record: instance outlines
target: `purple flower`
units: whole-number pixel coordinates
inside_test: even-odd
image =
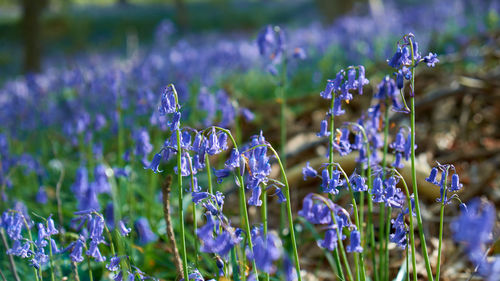
[[[172,84],[171,84],[166,87],[165,88],[162,94],[161,99],[161,103],[158,109],[158,110],[161,116],[162,115],[173,113],[177,111],[177,107],[174,90]]]
[[[437,54],[430,52],[428,55],[423,58],[423,60],[427,65],[429,67],[434,67],[437,62],[438,64],[439,60],[438,58],[437,60]]]
[[[240,108],[240,115],[248,122],[253,121],[255,117],[254,113],[252,113],[249,109],[245,108]]]
[[[359,71],[357,83],[358,93],[360,95],[364,94],[363,93],[363,86],[368,84],[369,82],[369,80],[365,78],[365,67],[361,65],[359,65]]]
[[[322,120],[321,123],[321,128],[319,133],[317,133],[317,136],[320,137],[327,137],[331,134],[328,130],[328,121],[326,120]]]
[[[172,116],[172,120],[170,122],[169,127],[172,132],[179,130],[180,125],[181,113],[177,111],[175,112],[174,112]]]
[[[106,268],[110,271],[116,271],[120,269],[120,257],[114,256],[112,257],[111,257],[110,261],[106,266]]]
[[[348,154],[352,151],[351,148],[349,140],[349,129],[347,128],[342,128],[340,132],[341,132],[340,137],[337,141],[333,143],[333,147],[338,151],[341,156],[344,156]]]
[[[261,194],[261,189],[259,186],[255,186],[257,187],[252,188],[252,193],[248,201],[248,204],[251,205],[256,206],[260,206],[262,205],[262,201],[259,199]]]
[[[366,179],[358,174],[354,173],[353,173],[350,178],[351,188],[352,186],[353,191],[358,192],[363,192],[368,190],[368,187],[366,183]]]
[[[305,167],[302,169],[303,179],[304,180],[305,180],[309,177],[313,178],[317,176],[318,175],[317,171],[310,166],[310,162],[307,162]]]
[[[102,262],[106,260],[106,257],[102,256],[98,247],[99,243],[96,241],[92,240],[89,245],[89,248],[86,252],[86,253],[89,257],[93,257],[97,262]]]
[[[145,218],[139,218],[135,223],[135,228],[137,232],[139,240],[139,244],[142,245],[148,244],[157,240],[157,236],[154,234],[150,228],[148,220]]]
[[[396,219],[392,219],[391,222],[392,223],[392,227],[395,231],[394,233],[390,234],[390,241],[398,245],[399,248],[405,249],[407,246],[407,234],[408,232],[405,223],[404,219],[404,215],[403,213],[399,213]]]
[[[395,159],[393,163],[390,164],[395,168],[400,169],[404,167],[404,164],[402,162],[402,154],[400,152],[396,152],[395,157]]]
[[[213,168],[214,174],[215,175],[217,179],[217,183],[220,184],[222,183],[223,179],[229,176],[231,172],[229,169],[222,169],[216,170],[218,169]]]
[[[231,170],[237,168],[235,167],[240,167],[241,158],[239,153],[237,149],[233,148],[230,155],[228,160],[225,163],[225,165],[226,169],[230,169]]]
[[[437,185],[439,184],[436,179],[437,177],[438,169],[437,167],[433,167],[431,171],[429,177],[428,177],[425,179],[426,181],[435,185]]]
[[[460,190],[463,186],[464,185],[459,182],[459,175],[455,173],[455,174],[452,175],[452,181],[450,189],[452,191],[456,191]]]
[[[325,238],[322,240],[318,240],[318,242],[317,242],[319,247],[326,249],[329,251],[334,251],[337,246],[338,237],[337,234],[337,230],[335,229],[327,229],[325,233]]]
[[[42,204],[46,204],[48,199],[47,196],[47,192],[46,194],[45,187],[41,185],[40,184],[38,191],[36,195],[36,202]]]
[[[361,243],[360,235],[359,231],[355,230],[353,230],[350,235],[350,245],[347,246],[346,249],[347,252],[357,252],[361,253],[363,250]]]
[[[384,201],[384,192],[382,180],[380,177],[376,177],[374,180],[373,185],[371,192],[373,196],[373,202],[379,203]]]
[[[246,253],[250,260],[254,260],[256,264],[258,269],[264,272],[269,273],[273,273],[275,270],[275,266],[272,264],[281,257],[282,251],[281,247],[281,243],[278,237],[271,233],[268,233],[267,238],[260,234],[253,235],[252,239],[254,242],[253,253],[249,251]]]
[[[83,261],[84,259],[82,255],[83,250],[84,246],[84,242],[80,239],[79,239],[74,242],[72,242],[68,248],[70,248],[72,249],[70,255],[69,255],[72,261],[78,263]]]
[[[286,202],[286,198],[281,188],[276,187],[276,191],[274,195],[276,195],[278,198],[278,203],[282,203]]]
[[[131,228],[127,228],[124,222],[122,221],[124,220],[120,220],[118,224],[118,229],[121,235],[121,236],[125,237],[126,236],[131,232]]]

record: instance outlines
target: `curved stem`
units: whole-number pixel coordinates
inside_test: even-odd
[[[409,211],[410,233],[410,241],[412,256],[413,277],[414,281],[417,281],[417,274],[416,269],[417,271],[416,262],[416,254],[415,243],[414,232],[413,213],[411,199],[408,187],[404,178],[395,168],[394,170],[396,174],[398,174],[399,177],[402,181],[405,190]],[[406,269],[409,271],[409,268]]]
[[[439,281],[440,275],[441,260],[442,240],[443,233],[444,215],[444,209],[446,202],[447,184],[448,172],[448,168],[446,168],[445,176],[443,186],[443,193],[441,197],[440,217],[439,238],[438,249],[438,253],[436,265],[437,265],[436,272],[436,276],[435,280]]]
[[[241,169],[240,167],[237,167],[235,173],[238,181],[239,189],[240,205],[242,221],[245,225],[246,236],[249,248],[253,254],[253,243],[251,237],[251,232],[249,219],[248,212],[246,204],[246,198],[244,180],[242,176]],[[214,126],[214,128],[227,134],[231,140],[235,149],[238,150],[238,146],[234,138],[229,130],[220,127]],[[254,258],[252,262],[254,274],[257,281],[259,280],[255,259]],[[243,273],[243,279],[245,277]]]
[[[180,131],[178,128],[175,133],[176,133],[177,150],[177,164],[178,170],[177,168],[178,180],[178,195],[179,215],[179,219],[181,223],[180,225],[181,247],[181,253],[182,257],[183,267],[184,280],[189,280],[189,275],[187,265],[186,240],[185,242],[185,223],[184,219],[183,196],[182,180],[181,165],[182,152],[180,136]]]
[[[277,159],[285,186],[286,207],[287,209],[288,221],[290,230],[290,234],[292,242],[294,258],[296,271],[297,271],[298,281],[302,281],[301,275],[300,266],[297,247],[295,235],[291,205],[290,198],[290,190],[289,185],[285,171],[284,167],[278,154],[269,144],[269,149],[274,153]]]
[[[379,220],[380,224],[379,226],[380,242],[381,240],[379,254],[380,252],[380,259],[383,261],[380,267],[380,272],[381,278],[383,278],[383,274],[382,270],[388,270],[389,263],[388,258],[388,247],[386,243],[387,239],[384,239],[384,233],[383,231],[385,227],[385,218],[386,208],[384,204],[380,204],[380,216]],[[388,142],[389,128],[389,113],[388,98],[387,96],[384,102],[385,106],[384,113],[384,142],[382,164],[382,170],[387,166]],[[383,173],[383,177],[385,180],[385,173]],[[384,254],[383,248],[385,250]]]
[[[413,47],[413,42],[411,37],[409,37],[410,48],[411,52],[412,60],[412,71],[410,97],[411,108],[410,111],[411,135],[411,165],[412,183],[415,199],[415,207],[419,232],[421,243],[422,253],[424,257],[427,274],[430,281],[434,280],[432,272],[428,255],[426,242],[423,227],[421,214],[419,204],[417,180],[416,172],[415,155],[415,90],[414,86],[415,74],[415,57]]]
[[[262,218],[263,228],[264,237],[267,237],[268,229],[267,207],[267,190],[264,188],[262,192],[261,199],[262,200],[261,213]],[[269,277],[269,273],[266,272],[265,275],[265,280],[268,281],[269,281],[270,275]],[[267,238],[264,238],[264,240],[267,244]]]

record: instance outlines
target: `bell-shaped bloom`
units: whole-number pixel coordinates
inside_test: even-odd
[[[464,185],[459,182],[459,175],[455,173],[455,174],[452,175],[452,181],[450,189],[452,191],[456,191],[460,190],[463,186]]]
[[[319,247],[326,249],[329,251],[334,251],[337,246],[338,237],[337,234],[337,230],[335,229],[327,229],[325,233],[325,238],[317,242]]]
[[[148,244],[157,240],[157,236],[153,233],[150,227],[148,220],[145,218],[139,218],[135,223],[135,229],[138,235],[139,241],[138,241],[140,245],[143,245]]]
[[[313,178],[317,176],[317,171],[310,166],[310,162],[307,162],[306,165],[306,167],[303,167],[302,172],[303,176],[303,180],[305,180],[309,177]]]
[[[350,245],[347,246],[346,249],[347,252],[357,252],[361,253],[363,250],[361,243],[360,235],[359,231],[355,230],[353,230],[350,235]]]

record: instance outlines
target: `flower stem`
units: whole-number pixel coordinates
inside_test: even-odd
[[[412,183],[415,199],[415,208],[417,217],[417,221],[421,243],[422,253],[424,257],[427,275],[430,281],[434,280],[432,272],[428,255],[426,242],[423,227],[421,214],[419,204],[417,180],[416,172],[415,155],[415,90],[414,86],[415,74],[415,56],[413,48],[413,42],[410,36],[409,40],[412,59],[412,75],[411,79],[410,100],[411,105],[410,113],[411,135],[411,163]]]
[[[405,180],[399,172],[395,169],[394,170],[399,176],[403,183],[406,195],[408,207],[410,211],[409,212],[410,234],[410,241],[412,256],[413,277],[414,281],[417,281],[416,263],[416,259],[415,252],[416,254],[415,245],[414,230],[413,213],[410,194],[409,191],[408,187]],[[407,267],[408,272],[409,271],[409,267]]]
[[[263,226],[264,240],[267,244],[267,239],[268,227],[267,208],[267,190],[264,188],[262,192],[261,199],[262,200],[261,213]],[[270,275],[269,277],[269,273],[266,272],[265,275],[265,280],[268,281],[269,281]]]
[[[269,149],[274,153],[277,159],[285,186],[286,208],[287,208],[288,222],[290,230],[290,233],[293,250],[295,264],[296,272],[297,270],[298,281],[302,281],[301,275],[299,259],[296,240],[295,235],[293,220],[291,204],[290,199],[290,190],[289,185],[283,164],[277,152],[269,145]]]
[[[444,220],[444,210],[446,202],[447,184],[448,172],[448,168],[446,168],[445,176],[443,186],[443,193],[441,197],[440,217],[439,238],[438,249],[438,253],[436,265],[437,265],[436,272],[436,276],[435,280],[439,280],[440,276],[441,257],[442,247],[443,228]]]
[[[212,182],[211,168],[210,164],[210,160],[207,152],[205,155],[205,160],[207,173],[208,187],[208,192],[213,195],[214,195],[213,191]]]
[[[179,215],[180,225],[181,247],[182,264],[183,268],[184,280],[189,280],[189,274],[187,266],[187,255],[186,251],[185,230],[184,212],[183,203],[183,192],[182,181],[181,164],[182,152],[180,136],[180,131],[178,128],[175,133],[176,133],[177,149],[177,163],[178,171],[177,169],[178,179],[178,195]]]
[[[244,223],[246,233],[246,237],[248,242],[249,249],[253,254],[253,243],[251,237],[251,232],[249,219],[248,212],[246,204],[246,200],[244,180],[241,172],[240,167],[237,167],[235,172],[238,182],[239,187],[240,207],[242,223]],[[231,140],[235,149],[238,150],[238,146],[234,138],[229,130],[220,127],[214,126],[214,128],[227,134]],[[254,258],[252,262],[255,278],[258,281],[259,279],[255,259]],[[245,279],[244,271],[242,277]],[[247,266],[244,262],[243,267]],[[245,256],[244,252],[242,256]]]

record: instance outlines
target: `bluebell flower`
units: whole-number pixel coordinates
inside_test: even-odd
[[[310,162],[307,162],[306,165],[306,167],[303,167],[302,172],[303,176],[303,180],[305,180],[309,177],[313,178],[317,176],[318,175],[317,171],[310,166]]]
[[[363,247],[362,249],[360,235],[359,231],[355,230],[353,230],[350,235],[350,245],[347,246],[346,249],[347,252],[359,252],[359,253],[363,252]]]
[[[394,233],[390,234],[390,241],[398,245],[399,248],[405,249],[407,246],[407,235],[408,231],[406,227],[404,219],[404,215],[403,213],[399,213],[396,219],[391,219],[392,227],[395,231]]]
[[[47,192],[46,194],[45,187],[41,185],[40,184],[38,191],[36,195],[36,202],[42,204],[46,204],[48,199],[47,196]]]
[[[241,158],[239,153],[237,149],[233,148],[230,155],[228,160],[225,162],[225,166],[226,168],[231,170],[237,168],[235,167],[240,167]]]
[[[254,242],[253,253],[249,251],[246,253],[250,260],[254,260],[258,269],[262,271],[270,274],[275,271],[275,266],[272,264],[281,257],[282,251],[281,247],[281,243],[278,237],[271,233],[268,233],[266,238],[263,234],[252,235],[252,239]]]
[[[450,189],[452,191],[456,191],[460,190],[463,186],[464,185],[459,182],[459,175],[455,173],[455,174],[452,175],[452,181]]]
[[[368,190],[368,187],[366,183],[366,179],[358,174],[357,173],[353,173],[350,178],[350,183],[353,190],[353,191],[358,192],[363,192]]]
[[[79,239],[74,242],[72,242],[68,248],[71,248],[71,252],[70,255],[69,255],[72,261],[78,263],[83,261],[84,259],[82,255],[84,246],[84,242],[80,239]]]
[[[348,90],[352,89],[356,89],[356,87],[355,83],[357,82],[356,79],[356,70],[353,68],[349,68],[347,71],[347,76],[346,89]]]
[[[329,251],[334,251],[337,246],[338,237],[337,234],[337,230],[335,229],[327,229],[325,233],[325,235],[324,239],[320,240],[317,241],[319,247],[322,248],[326,249]]]
[[[123,220],[120,220],[118,224],[118,228],[119,232],[121,235],[121,236],[125,237],[126,236],[131,232],[131,228],[126,227],[125,222],[124,224]]]
[[[400,152],[396,152],[395,157],[395,159],[393,163],[390,164],[395,168],[400,169],[404,167],[404,164],[402,162],[402,154]]]
[[[180,125],[181,113],[178,111],[177,111],[173,113],[172,118],[169,124],[170,131],[174,133],[175,131],[179,130]]]
[[[219,270],[218,275],[218,277],[224,276],[224,262],[221,258],[217,256],[216,259],[216,265]]]
[[[134,225],[139,239],[139,244],[142,245],[148,244],[157,240],[157,236],[153,233],[146,218],[139,218],[135,223]]]
[[[400,189],[396,187],[398,180],[396,177],[391,176],[384,180],[385,191],[384,192],[384,199],[387,207],[388,206],[389,206],[393,208],[402,208],[405,202],[405,198],[404,194]]]
[[[45,254],[43,247],[38,247],[38,248],[33,257],[30,261],[30,265],[37,269],[39,269],[42,265],[46,264],[49,260],[49,256]]]
[[[328,125],[328,121],[326,120],[322,120],[321,123],[321,128],[319,133],[317,133],[317,136],[320,137],[328,137],[331,133],[329,132]]]
[[[327,80],[327,83],[324,91],[320,92],[320,96],[324,99],[331,99],[332,97],[332,92],[334,89],[334,80],[329,80],[331,79]]]
[[[278,203],[282,203],[286,202],[286,198],[281,188],[276,187],[276,191],[274,195],[278,197]]]
[[[94,214],[88,223],[89,236],[92,241],[94,241],[98,243],[103,242],[104,242],[103,232],[104,230],[104,220],[101,216],[95,215]]]
[[[197,204],[201,201],[205,199],[210,197],[211,195],[210,193],[206,192],[193,192],[191,193],[192,197],[192,203],[193,201],[196,205]]]
[[[394,68],[399,68],[399,67],[402,63],[402,56],[403,54],[401,48],[398,48],[396,52],[392,57],[389,61],[388,59],[388,65]]]
[[[426,181],[435,185],[437,185],[439,184],[436,178],[437,178],[438,169],[439,168],[436,167],[432,168],[429,176],[425,179]]]
[[[120,269],[120,257],[116,256],[112,256],[114,257],[111,257],[110,261],[106,266],[106,268],[110,271],[116,271]]]
[[[46,228],[48,235],[55,235],[59,233],[59,232],[55,227],[54,220],[52,219],[52,215],[50,215],[47,219],[47,228]]]
[[[71,187],[71,192],[72,190],[75,194],[77,198],[85,195],[89,187],[88,176],[88,172],[86,168],[87,167],[82,166],[78,168],[76,172],[75,181]]]
[[[158,109],[159,112],[161,116],[162,115],[173,113],[177,111],[177,106],[175,98],[175,94],[174,92],[173,85],[168,85],[164,90],[161,97],[161,103]]]
[[[255,114],[247,108],[240,108],[240,115],[248,122],[253,121],[255,118]]]
[[[224,178],[228,177],[230,175],[231,171],[227,169],[222,169],[216,170],[218,169],[213,168],[214,175],[216,176],[217,182],[219,184],[221,184]]]
[[[89,257],[93,257],[97,262],[102,262],[106,260],[106,257],[102,256],[102,255],[98,247],[99,243],[93,240],[89,243],[89,248],[86,252],[86,253]]]
[[[13,255],[17,256],[21,258],[26,258],[31,257],[34,253],[31,251],[30,246],[30,241],[25,241],[27,242],[22,243],[20,239],[18,240],[14,240],[14,242],[12,248],[8,249],[6,252],[7,255]]]
[[[109,193],[111,190],[111,186],[110,186],[106,172],[106,168],[103,164],[98,164],[94,169],[94,179],[96,191],[98,193]]]
[[[378,203],[383,202],[384,200],[384,192],[383,183],[381,178],[377,176],[374,180],[373,185],[371,192],[373,196],[373,202]]]
[[[214,155],[220,152],[221,149],[220,148],[215,128],[212,128],[212,131],[208,139],[208,144],[206,148],[206,152],[210,155]]]
[[[133,138],[135,142],[135,154],[137,158],[141,160],[143,164],[146,162],[147,155],[153,150],[153,146],[150,142],[150,137],[146,129],[145,130],[144,128],[137,131],[133,134]]]
[[[271,25],[268,25],[262,29],[259,33],[257,37],[257,45],[259,49],[259,53],[262,55],[265,55],[270,45],[274,44],[275,41],[273,29]]]
[[[337,141],[333,143],[333,147],[338,151],[341,156],[344,156],[348,154],[352,151],[351,146],[349,140],[349,129],[347,128],[342,128],[340,131],[340,136],[337,140]]]
[[[430,52],[428,55],[423,58],[423,60],[427,65],[429,67],[434,67],[437,62],[438,64],[439,60],[438,58],[437,60],[437,54]]]
[[[473,198],[468,204],[466,210],[462,210],[461,214],[450,223],[450,227],[452,231],[454,240],[465,245],[467,255],[474,265],[479,267],[479,272],[485,272],[490,264],[483,259],[488,248],[487,243],[490,243],[492,239],[492,233],[496,216],[495,208],[490,202],[484,201],[478,198]]]
[[[189,153],[184,153],[181,158],[181,170],[180,168],[181,175],[185,177],[190,175],[191,173],[191,169],[189,168],[193,167],[192,163],[192,159]],[[178,171],[178,167],[176,165],[174,168],[174,171],[177,175]],[[193,169],[193,174],[196,174],[196,170]]]
[[[369,80],[367,78],[366,80],[365,71],[365,67],[361,65],[359,65],[359,70],[357,84],[356,86],[358,90],[358,93],[359,95],[363,95],[363,86],[369,84]]]
[[[248,201],[248,204],[251,205],[256,206],[260,206],[262,205],[262,201],[260,199],[261,192],[261,188],[258,186],[255,187],[251,189],[252,193]]]

